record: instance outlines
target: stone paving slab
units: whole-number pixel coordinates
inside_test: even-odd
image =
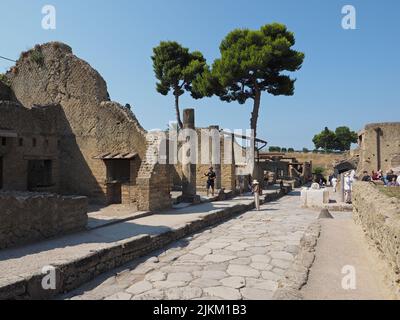
[[[102,273],[155,250],[163,247],[169,243],[208,226],[222,221],[252,208],[254,204],[252,197],[239,197],[231,200],[202,204],[178,210],[166,211],[161,214],[157,214],[80,233],[49,240],[23,247],[0,251],[0,299],[15,298],[25,299],[30,298],[49,298],[58,293],[71,290]],[[50,265],[56,268],[58,286],[56,290],[43,291],[41,284],[43,278],[42,267]]]
[[[63,299],[96,300],[100,299],[117,300],[142,300],[165,299],[174,300],[217,299],[230,300],[253,299],[273,299],[280,284],[293,269],[293,264],[301,250],[301,241],[307,241],[307,231],[316,220],[317,214],[314,210],[300,208],[299,194],[294,192],[280,200],[263,205],[261,211],[252,210],[218,225],[186,237],[144,258],[138,259],[123,267],[107,273],[66,295],[57,297]],[[308,271],[296,269],[295,276],[299,276],[301,271]]]

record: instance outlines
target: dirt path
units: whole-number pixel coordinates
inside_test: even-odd
[[[310,300],[332,299],[347,300],[367,300],[394,299],[393,295],[384,282],[383,269],[384,267],[378,258],[375,252],[369,249],[363,233],[360,227],[354,223],[351,217],[351,213],[337,213],[334,220],[321,220],[322,228],[321,235],[316,250],[316,259],[311,269],[308,284],[301,290],[304,298]],[[342,288],[342,279],[351,272],[351,267],[343,270],[344,266],[353,266],[355,272],[356,288],[347,290]]]

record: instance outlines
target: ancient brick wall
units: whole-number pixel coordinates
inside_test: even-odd
[[[196,130],[198,135],[197,148],[197,155],[196,176],[197,190],[202,192],[206,191],[206,186],[207,178],[205,175],[209,170],[210,166],[212,166],[217,175],[215,187],[218,189],[223,188],[227,190],[234,190],[237,186],[237,168],[239,167],[246,169],[242,164],[237,162],[238,159],[242,161],[246,158],[245,150],[235,141],[232,143],[231,137],[219,133],[219,146],[212,146],[213,140],[210,136],[209,139],[209,146],[207,147],[203,146],[203,141],[206,141],[206,137],[202,137],[201,129],[208,130],[210,128],[198,128]],[[172,166],[171,171],[171,186],[178,186],[182,185],[182,167],[181,162]],[[178,143],[178,150],[180,150],[182,144]],[[231,162],[226,164],[225,161]]]
[[[0,249],[41,240],[47,238],[85,229],[87,222],[87,197],[69,197],[52,194],[43,194],[23,192],[19,193],[13,192],[0,192]]]
[[[51,161],[51,181],[47,187],[40,191],[54,191],[58,189],[59,175],[58,146],[58,117],[60,110],[59,106],[37,107],[28,110],[17,103],[3,100],[0,104],[0,128],[9,133],[15,134],[16,136],[1,137],[0,146],[0,156],[2,163],[1,185],[4,190],[28,190],[29,164],[30,161],[43,160]]]
[[[358,182],[354,184],[353,193],[353,216],[356,222],[361,225],[367,237],[372,245],[376,246],[382,256],[382,259],[387,262],[390,270],[388,275],[395,285],[395,289],[400,293],[400,254],[399,250],[400,246],[400,199],[396,198],[391,198],[380,191],[377,187],[370,183],[364,182]]]
[[[395,123],[379,123],[367,125],[363,131],[359,133],[360,157],[359,166],[357,171],[362,172],[365,170],[369,172],[376,171],[381,168],[385,172],[393,168],[400,168],[400,122]]]
[[[137,157],[130,183],[122,189],[123,193],[136,202],[136,178],[146,153],[146,133],[130,110],[115,102],[110,101],[105,81],[96,70],[87,63],[74,55],[70,47],[61,43],[55,42],[42,45],[22,54],[12,72],[8,73],[15,97],[25,108],[30,108],[34,105],[57,104],[61,106],[59,138],[60,160],[60,176],[59,191],[64,194],[79,194],[87,196],[93,201],[107,204],[106,169],[104,161],[100,159],[95,159],[98,155],[106,153],[137,153]],[[42,59],[34,59],[33,56],[38,56]]]
[[[138,208],[141,211],[152,211],[159,210],[172,205],[171,194],[170,196],[171,187],[170,170],[171,165],[161,163],[162,160],[168,163],[168,159],[160,159],[159,155],[159,151],[164,149],[163,146],[168,146],[168,141],[166,140],[163,132],[154,132],[146,136],[146,153],[143,159],[138,173],[137,184],[134,188],[136,189]]]

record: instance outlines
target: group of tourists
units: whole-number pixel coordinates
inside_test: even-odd
[[[345,202],[350,204],[352,201],[352,194],[353,184],[356,179],[356,174],[355,170],[352,170],[345,173],[343,182],[344,182],[343,186],[344,194],[344,200]],[[329,177],[330,186],[332,187],[334,192],[336,193],[337,191],[339,181],[337,175],[332,174]]]
[[[400,175],[398,172],[397,174],[391,169],[384,174],[382,170],[378,170],[377,172],[372,171],[372,174],[370,174],[365,170],[361,176],[357,177],[355,170],[348,171],[344,175],[344,187],[343,185],[345,200],[346,203],[352,203],[352,194],[353,184],[355,180],[360,180],[364,182],[373,182],[382,181],[385,186],[390,187],[400,187]],[[334,192],[337,192],[338,180],[336,175],[330,175],[329,180],[330,184]]]
[[[377,172],[372,171],[371,175],[366,171],[363,172],[363,175],[361,180],[366,182],[375,181],[381,181],[383,182],[385,186],[392,187],[399,187],[400,185],[400,174],[395,174],[393,170],[391,169],[385,173],[384,175],[382,170],[378,170]]]

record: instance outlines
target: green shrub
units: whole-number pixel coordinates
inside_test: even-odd
[[[325,169],[321,167],[316,167],[314,168],[312,173],[316,175],[323,175],[325,171]]]
[[[1,74],[0,72],[0,82],[1,82],[7,86],[10,86],[10,82],[6,75],[5,74]]]
[[[40,49],[36,48],[32,50],[30,54],[30,60],[35,63],[39,65],[39,66],[43,66],[44,62],[44,56]]]
[[[269,152],[281,152],[281,148],[277,146],[273,146],[269,147]]]

